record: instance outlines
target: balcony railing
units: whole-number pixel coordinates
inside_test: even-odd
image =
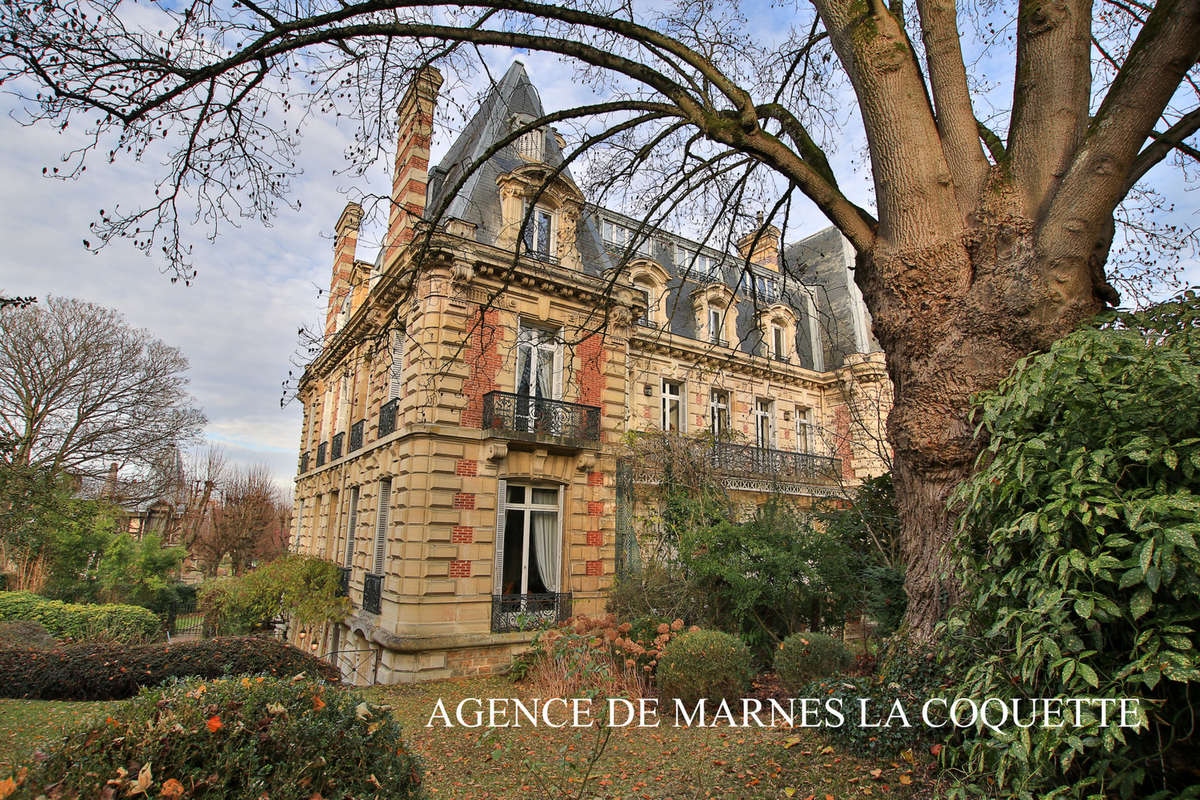
[[[395,432],[396,428],[397,410],[399,399],[397,398],[389,401],[381,406],[379,415],[378,430],[378,439]]]
[[[532,594],[492,595],[491,631],[498,633],[527,630],[561,622],[567,619],[571,613],[571,593],[549,593],[545,594]]]
[[[330,460],[336,460],[342,456],[345,437],[345,432],[340,432],[332,437],[330,449]]]
[[[384,576],[372,573],[364,574],[363,601],[363,609],[368,612],[377,614],[381,613],[381,601]]]
[[[348,452],[354,452],[362,448],[363,445],[365,420],[360,420],[351,427],[350,431]]]
[[[554,400],[504,392],[493,391],[483,395],[482,428],[495,436],[512,439],[543,442],[548,440],[579,447],[600,444],[600,408]]]
[[[310,451],[301,452],[299,468],[300,473],[306,473],[309,469],[310,455]]]
[[[317,448],[316,467],[318,468],[324,465],[327,460],[327,443],[322,441]]]
[[[350,580],[352,571],[352,567],[346,566],[340,568],[340,578],[337,596],[344,597],[349,597]]]
[[[826,482],[837,479],[840,468],[840,459],[806,453],[725,442],[716,442],[711,445],[709,456],[710,463],[714,470],[722,474],[749,477],[769,477],[787,481]]]

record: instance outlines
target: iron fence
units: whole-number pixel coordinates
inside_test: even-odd
[[[492,595],[491,631],[498,633],[527,630],[564,621],[571,615],[571,593],[546,593],[544,594],[524,594]]]
[[[483,395],[482,427],[493,435],[508,438],[538,441],[549,439],[579,446],[600,443],[600,411],[598,407],[505,392],[494,391]]]
[[[806,453],[725,442],[714,442],[708,458],[713,469],[722,474],[749,477],[767,476],[785,480],[825,481],[836,480],[840,466],[840,459]]]

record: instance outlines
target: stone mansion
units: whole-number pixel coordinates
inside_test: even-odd
[[[681,441],[749,513],[771,493],[782,493],[802,506],[835,501],[857,482],[887,469],[883,429],[892,394],[865,307],[852,278],[853,252],[833,228],[786,246],[772,225],[749,233],[728,254],[664,230],[644,230],[630,217],[589,204],[565,169],[537,192],[562,159],[563,142],[553,128],[528,132],[486,158],[493,144],[543,113],[538,94],[518,61],[492,90],[438,166],[429,168],[430,142],[441,76],[427,68],[402,101],[390,218],[382,249],[362,261],[356,247],[363,208],[351,202],[338,221],[323,349],[307,367],[298,387],[304,413],[295,495],[293,548],[338,562],[354,612],[342,624],[292,632],[293,640],[333,658],[351,681],[389,683],[497,670],[529,642],[531,624],[576,613],[602,613],[612,578],[637,557],[634,505],[649,501],[663,465],[637,441]]]

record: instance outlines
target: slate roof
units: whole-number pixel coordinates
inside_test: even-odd
[[[837,230],[831,227],[784,247],[779,272],[751,265],[750,272],[775,278],[780,301],[791,307],[798,317],[795,351],[802,365],[816,370],[840,367],[846,354],[880,349],[870,333],[869,318],[849,269],[854,260],[848,243]],[[442,218],[457,218],[475,225],[476,240],[489,244],[497,239],[502,221],[497,178],[529,163],[518,154],[515,141],[501,148],[465,179],[460,189],[446,199],[471,164],[485,156],[490,147],[513,130],[515,118],[533,119],[545,114],[537,91],[520,61],[516,61],[495,85],[440,163],[430,171],[425,214],[431,217],[446,203]],[[677,256],[681,247],[726,260],[721,274],[726,284],[736,289],[747,264],[735,254],[727,254],[664,230],[654,231],[646,254],[661,264],[670,277],[666,301],[671,333],[697,338],[689,293],[709,280],[690,273],[690,265]],[[600,232],[600,218],[612,219],[636,230],[639,221],[608,209],[589,207],[577,229],[577,244],[585,273],[599,275],[618,261],[623,249],[604,244]],[[754,301],[738,291],[738,348],[748,353],[759,352],[761,336],[755,320]],[[544,161],[553,167],[562,163],[563,155],[551,130],[545,130]],[[573,183],[568,169],[562,175]]]

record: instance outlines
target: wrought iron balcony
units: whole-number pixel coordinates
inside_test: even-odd
[[[381,406],[379,415],[378,430],[377,438],[381,438],[392,433],[396,430],[397,411],[399,399],[397,398],[389,401]]]
[[[491,631],[498,633],[527,630],[565,621],[571,615],[571,593],[547,593],[545,594],[530,594],[492,595]]]
[[[384,576],[372,573],[364,574],[363,601],[363,609],[368,612],[378,614],[381,612],[381,605],[382,591]]]
[[[494,391],[483,395],[482,428],[497,437],[538,442],[548,442],[578,447],[598,446],[600,439],[600,408],[525,395]]]
[[[836,480],[840,469],[840,459],[806,453],[725,442],[713,442],[709,455],[710,463],[714,470],[722,474],[754,478],[766,477],[782,481],[796,481],[816,483]]]
[[[350,431],[348,452],[354,452],[362,448],[363,444],[365,420],[360,420],[351,427]]]
[[[299,469],[300,473],[304,473],[309,470],[310,452],[308,451],[303,451],[300,456],[300,460]]]
[[[340,568],[340,578],[337,596],[345,597],[349,597],[349,592],[352,567],[345,566]]]
[[[327,460],[327,443],[322,441],[317,448],[316,467],[318,468],[324,465]]]
[[[345,437],[345,432],[340,432],[332,437],[330,449],[330,460],[336,460],[342,456]]]

